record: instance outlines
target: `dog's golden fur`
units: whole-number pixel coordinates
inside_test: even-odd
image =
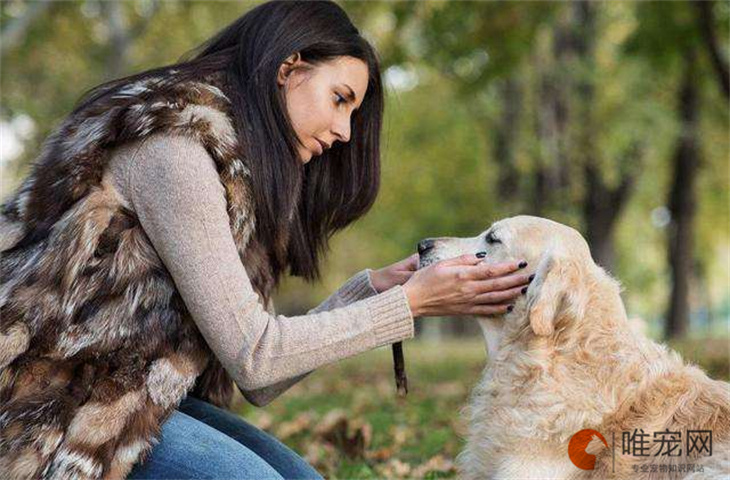
[[[501,317],[479,318],[489,349],[489,364],[466,409],[469,427],[467,445],[458,458],[461,476],[468,479],[537,478],[584,479],[727,478],[730,473],[730,383],[712,380],[698,367],[685,364],[678,354],[631,329],[620,295],[620,284],[593,262],[587,243],[576,230],[546,219],[522,216],[496,222],[489,230],[501,243],[485,243],[485,234],[470,239],[438,238],[430,255],[421,261],[428,263],[464,253],[487,250],[486,262],[526,259],[536,276],[525,296],[517,301],[513,311]],[[610,447],[598,449],[594,470],[580,470],[568,458],[568,443],[575,432],[589,428],[603,433]],[[686,455],[686,430],[712,430],[713,456]],[[649,434],[649,457],[622,454],[622,432],[633,433],[635,429]],[[653,432],[681,431],[682,453],[680,457],[657,455],[662,443],[654,441]],[[640,471],[642,465],[702,464],[703,473]],[[610,449],[615,433],[615,449]]]

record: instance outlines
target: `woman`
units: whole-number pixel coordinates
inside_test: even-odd
[[[317,279],[319,260],[331,235],[360,217],[371,207],[379,186],[379,140],[383,103],[379,65],[374,52],[338,6],[329,2],[272,2],[256,7],[209,40],[193,59],[105,84],[91,91],[47,140],[26,181],[2,207],[0,222],[0,369],[0,472],[4,478],[321,478],[303,459],[273,438],[226,411],[234,383],[250,402],[263,406],[319,366],[413,337],[414,317],[503,313],[529,279],[517,271],[525,265],[482,265],[479,252],[416,271],[416,255],[382,269],[361,271],[317,308],[296,318],[274,315],[270,295],[283,273]]]

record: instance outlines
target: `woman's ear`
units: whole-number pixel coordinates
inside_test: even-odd
[[[277,83],[280,87],[285,85],[287,79],[292,72],[303,63],[299,51],[286,58],[279,68],[277,75]]]
[[[556,320],[559,315],[566,314],[578,318],[584,315],[588,297],[584,283],[585,279],[580,278],[582,270],[578,260],[565,254],[558,254],[552,249],[544,254],[538,266],[534,279],[527,292],[527,298],[530,326],[536,335],[547,336],[553,333]]]

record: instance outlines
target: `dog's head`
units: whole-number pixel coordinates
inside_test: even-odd
[[[486,252],[484,262],[493,263],[524,260],[528,262],[527,272],[536,274],[525,296],[516,300],[514,310],[503,316],[506,321],[526,322],[537,336],[545,336],[553,334],[557,321],[583,318],[590,296],[590,287],[603,271],[593,261],[587,243],[577,231],[565,225],[543,218],[528,216],[517,216],[496,222],[480,235],[470,238],[453,238],[445,237],[422,240],[419,244],[420,268],[445,259],[469,253]]]

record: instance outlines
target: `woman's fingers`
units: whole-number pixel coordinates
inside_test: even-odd
[[[514,274],[508,276],[472,282],[471,287],[476,295],[481,295],[486,293],[512,289],[513,288],[518,287],[522,288],[530,283],[530,275],[526,274]]]
[[[480,280],[500,277],[514,272],[527,266],[527,262],[519,260],[510,262],[490,263],[482,262],[467,269],[466,278],[472,280]]]
[[[477,316],[499,315],[507,313],[511,310],[511,305],[507,304],[500,304],[498,305],[476,305],[472,307],[468,310],[467,314]]]
[[[524,285],[506,290],[492,291],[478,295],[473,300],[472,304],[509,304],[513,300],[523,294]]]
[[[440,261],[439,264],[443,266],[469,266],[476,265],[483,262],[482,258],[478,257],[474,254],[465,254],[456,257]]]
[[[397,271],[393,273],[394,281],[395,279],[396,284],[401,285],[403,284],[411,278],[415,272],[411,271],[407,271],[403,270],[404,271]]]
[[[510,311],[515,300],[529,282],[529,274],[513,272],[526,268],[527,262],[519,260],[510,262],[486,263],[475,254],[465,254],[460,256],[444,260],[416,272],[405,282],[406,292],[414,316],[426,315],[426,316],[450,314],[483,316],[504,314]]]
[[[404,269],[408,271],[415,271],[418,269],[419,259],[419,253],[415,253],[401,262]]]

